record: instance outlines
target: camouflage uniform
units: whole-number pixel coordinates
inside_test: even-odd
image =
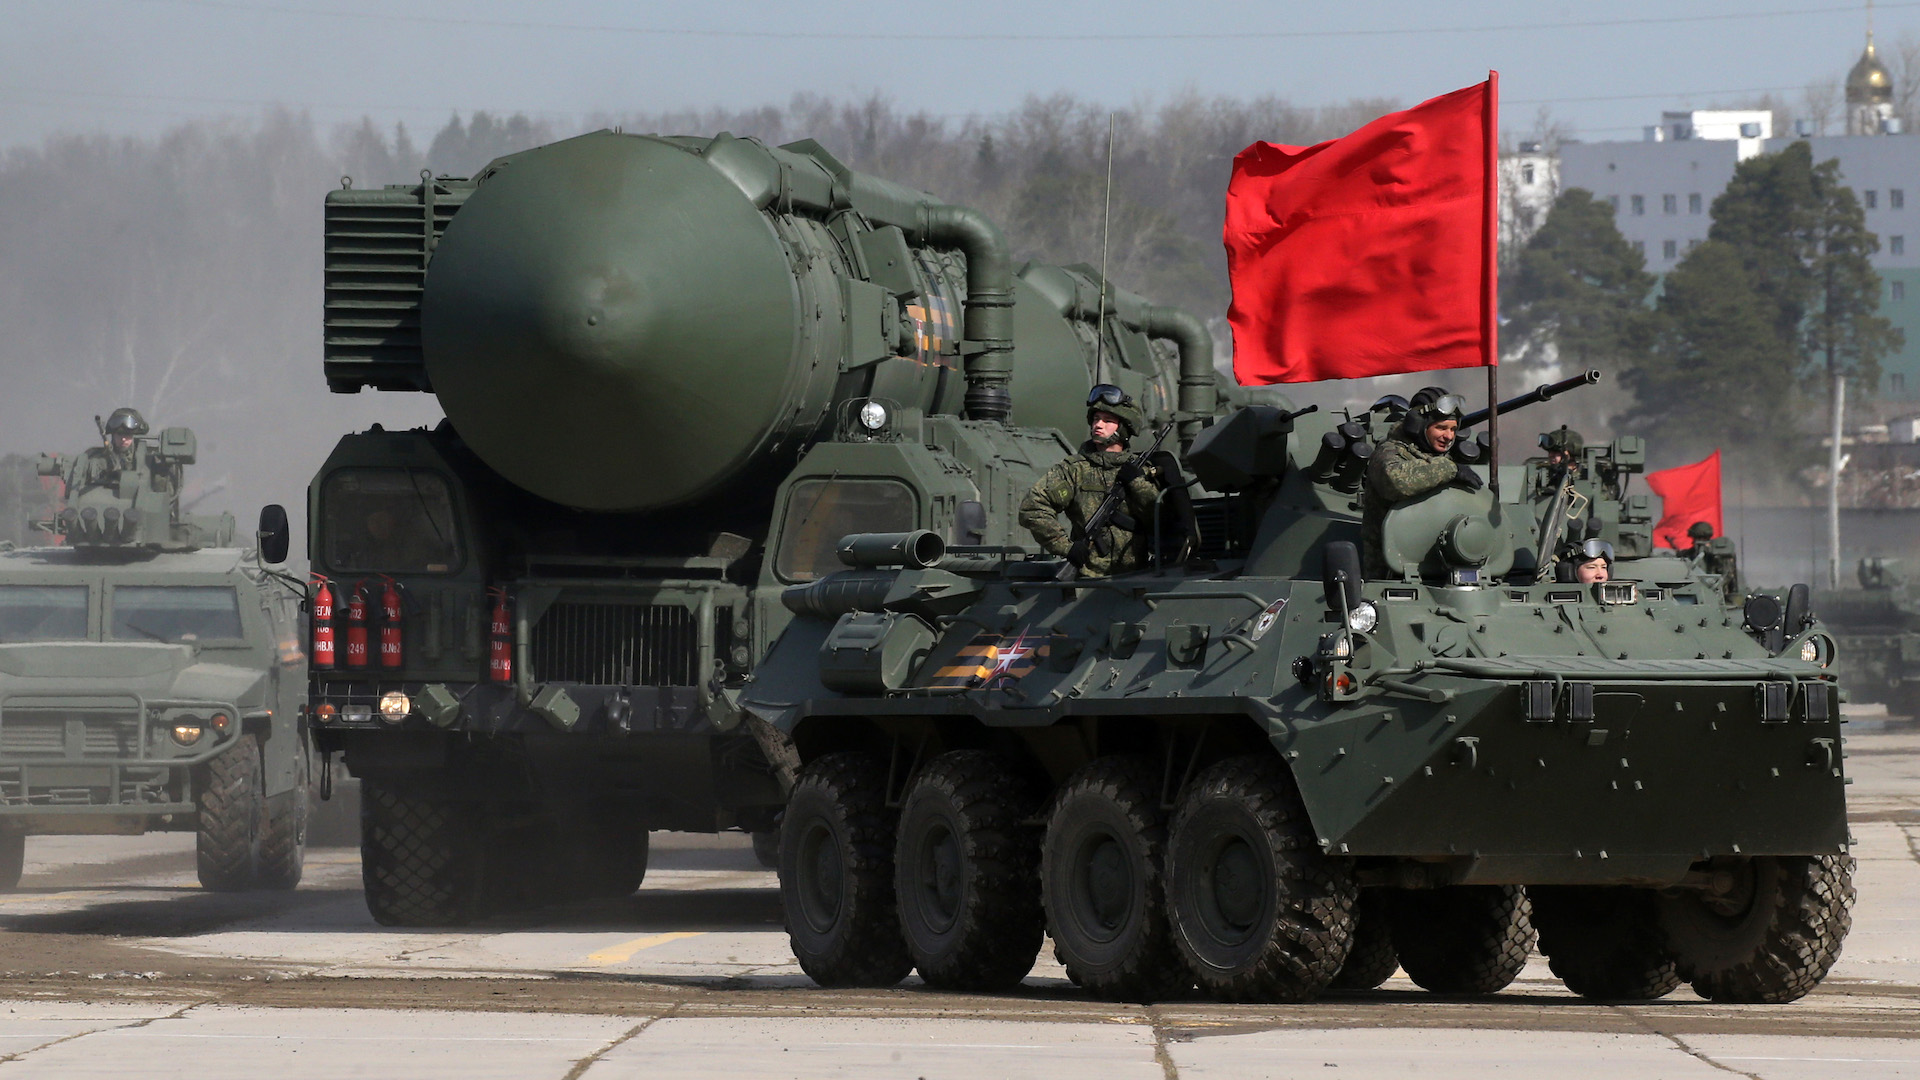
[[[1030,490],[1021,504],[1019,523],[1030,531],[1047,554],[1063,558],[1084,534],[1084,526],[1117,481],[1118,470],[1134,456],[1125,452],[1109,452],[1090,441],[1083,445],[1080,455],[1053,466]],[[1131,530],[1110,522],[1106,529],[1106,555],[1089,546],[1086,563],[1081,569],[1083,577],[1101,577],[1135,570],[1145,564],[1158,488],[1146,475],[1129,481],[1121,510],[1132,518],[1138,528]],[[1073,529],[1063,528],[1057,517],[1064,513]]]
[[[1459,466],[1448,453],[1435,453],[1400,428],[1382,442],[1368,464],[1362,519],[1363,572],[1368,578],[1395,577],[1395,571],[1387,566],[1382,549],[1384,518],[1392,507],[1442,486],[1458,478]]]

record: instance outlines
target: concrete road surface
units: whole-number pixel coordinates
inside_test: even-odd
[[[1689,1077],[1838,1078],[1920,1077],[1920,726],[1857,723],[1849,744],[1859,900],[1844,957],[1819,992],[1789,1007],[1713,1006],[1684,989],[1647,1006],[1597,1006],[1568,995],[1537,957],[1508,992],[1484,999],[1435,998],[1398,975],[1378,992],[1336,995],[1309,1006],[1229,1006],[1194,1000],[1143,1008],[1089,1001],[1066,981],[1049,951],[1016,995],[952,996],[909,983],[890,991],[821,991],[800,974],[786,945],[775,877],[756,865],[745,837],[658,834],[644,889],[629,899],[548,909],[451,931],[388,931],[373,924],[361,902],[357,851],[334,847],[310,852],[307,881],[295,893],[214,895],[195,887],[191,836],[32,838],[22,888],[0,896],[0,1077],[222,1078],[463,1077],[1038,1077],[1047,1080],[1196,1077]]]

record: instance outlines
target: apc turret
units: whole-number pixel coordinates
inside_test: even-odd
[[[122,408],[105,423],[96,418],[102,443],[75,455],[41,455],[38,464],[39,475],[61,478],[63,507],[46,520],[34,522],[36,529],[63,537],[68,545],[78,547],[187,551],[205,547],[225,547],[233,544],[235,521],[231,514],[191,516],[183,512],[181,502],[185,468],[196,462],[197,442],[191,428],[175,426],[149,436],[145,422],[135,410]]]

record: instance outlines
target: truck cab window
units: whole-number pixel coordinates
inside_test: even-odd
[[[0,643],[84,640],[88,639],[88,587],[84,585],[35,586],[31,585],[0,585]]]
[[[456,569],[461,561],[461,548],[449,485],[443,476],[430,471],[407,468],[357,468],[337,470],[326,479],[321,495],[322,535],[319,545],[328,567],[337,572],[384,572],[445,573]]]
[[[893,480],[821,480],[801,481],[792,487],[777,552],[776,571],[784,581],[809,581],[845,568],[837,556],[838,541],[847,534],[865,532],[896,532],[912,530],[916,524],[916,501],[911,488]]]

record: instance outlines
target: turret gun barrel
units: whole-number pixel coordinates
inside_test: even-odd
[[[1498,403],[1497,411],[1500,416],[1532,404],[1547,401],[1561,393],[1598,382],[1603,374],[1598,370],[1589,370],[1581,374],[1554,383],[1542,385],[1526,393]],[[1464,416],[1459,426],[1463,429],[1488,420],[1492,414],[1491,410],[1481,409]]]

